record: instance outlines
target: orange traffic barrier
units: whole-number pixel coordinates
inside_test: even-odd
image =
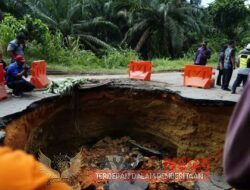
[[[31,74],[32,72],[31,83],[37,88],[45,88],[49,83],[49,81],[46,74],[46,62],[43,60],[39,60],[41,61],[36,61],[32,62]]]
[[[0,64],[0,100],[7,98],[7,93],[5,87],[5,82],[4,78],[5,74],[4,71],[3,66],[4,65]]]
[[[214,73],[212,67],[206,66],[190,65],[186,65],[184,69],[184,86],[201,88],[208,89],[212,88],[214,85],[214,80],[212,77]]]
[[[130,79],[141,80],[150,81],[151,77],[152,70],[152,66],[153,66],[152,62],[148,61],[131,61],[129,64],[129,77]]]

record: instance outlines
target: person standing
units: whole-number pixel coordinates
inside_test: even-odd
[[[221,86],[222,82],[222,80],[224,65],[225,51],[227,48],[227,46],[224,46],[219,54],[219,60],[218,64],[217,69],[219,72],[216,83],[217,86]]]
[[[234,94],[236,93],[236,89],[243,81],[243,85],[244,87],[248,79],[248,77],[250,73],[250,44],[248,44],[245,49],[240,52],[239,57],[239,68],[237,77],[233,85],[232,90],[232,94]]]
[[[7,74],[6,78],[7,82],[7,86],[11,89],[13,89],[13,95],[17,97],[22,96],[23,92],[28,92],[32,91],[35,87],[34,85],[24,79],[23,77],[27,78],[28,76],[28,70],[29,68],[24,66],[25,59],[22,56],[18,55],[15,57],[16,61],[8,66],[7,70]]]
[[[232,91],[228,88],[233,72],[233,71],[235,68],[235,43],[234,41],[230,41],[226,50],[225,51],[224,65],[223,74],[223,80],[222,89],[226,91]]]
[[[207,46],[207,42],[205,41],[203,42],[202,43],[200,48],[198,48],[198,49],[195,56],[194,63],[196,65],[205,65],[207,64],[207,60],[210,59],[211,55],[211,51]]]
[[[7,48],[7,52],[8,52],[11,58],[11,63],[15,62],[15,58],[18,54],[19,55],[23,57],[24,57],[24,47],[25,49],[26,35],[25,37],[24,33],[20,33],[16,35],[16,39],[15,39],[10,42],[9,43]]]

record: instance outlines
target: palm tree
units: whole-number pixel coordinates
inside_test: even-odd
[[[200,13],[199,9],[182,0],[140,0],[133,3],[131,7],[127,4],[123,2],[120,4],[117,2],[120,0],[116,0],[117,6],[121,9],[126,9],[130,11],[132,10],[132,14],[133,24],[127,33],[123,41],[123,44],[126,43],[140,53],[143,48],[147,47],[147,51],[149,51],[148,48],[153,49],[154,46],[158,50],[164,55],[169,55],[169,54],[173,57],[177,56],[181,52],[185,38],[185,33],[188,31],[194,31],[198,33],[202,32],[202,25],[200,21],[199,22]]]
[[[81,17],[81,4],[80,0],[63,0],[65,1],[57,0],[28,0],[27,4],[30,8],[31,12],[32,11],[33,15],[39,18],[48,25],[50,29],[57,30],[61,31],[64,36],[66,36],[72,33],[73,24],[78,21],[78,18]]]
[[[82,6],[82,14],[83,16],[81,21],[80,21],[76,24],[74,24],[74,28],[76,33],[80,34],[83,32],[96,37],[101,40],[113,45],[118,43],[122,38],[122,34],[120,29],[118,25],[116,25],[113,21],[115,17],[112,13],[113,13],[110,5],[111,5],[112,1],[108,0],[84,0]]]
[[[15,16],[17,17],[21,17],[26,14],[29,10],[28,6],[25,4],[26,0],[21,1],[19,0],[1,0],[0,3],[0,21],[3,16],[3,13],[6,12],[10,13]]]
[[[89,23],[83,21],[86,16],[87,12],[83,9],[85,1],[77,0],[63,0],[65,1],[57,0],[28,0],[27,4],[32,12],[34,16],[39,18],[48,25],[51,30],[58,31],[58,30],[63,34],[64,38],[68,38],[70,36],[75,36],[80,38],[81,46],[87,49],[91,49],[92,51],[97,52],[99,48],[110,48],[110,45],[99,39],[96,35],[91,32],[90,28],[96,24],[94,21],[88,21]],[[101,22],[105,25],[106,23]]]

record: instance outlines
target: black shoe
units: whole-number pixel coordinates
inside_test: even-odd
[[[21,96],[21,94],[16,94],[12,93],[12,96],[16,98],[20,98]]]
[[[215,85],[220,86],[221,86],[221,83],[218,83]]]
[[[22,97],[23,93],[14,93],[13,91],[12,96],[15,97]]]
[[[232,91],[231,94],[236,94],[236,92],[234,91]]]
[[[231,91],[231,89],[227,88],[222,89],[225,91]]]

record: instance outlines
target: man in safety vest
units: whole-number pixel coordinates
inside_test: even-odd
[[[248,79],[248,76],[250,72],[250,44],[248,44],[246,48],[240,52],[239,57],[239,69],[237,77],[233,85],[232,90],[232,94],[235,94],[236,92],[236,88],[243,82],[244,87]]]

